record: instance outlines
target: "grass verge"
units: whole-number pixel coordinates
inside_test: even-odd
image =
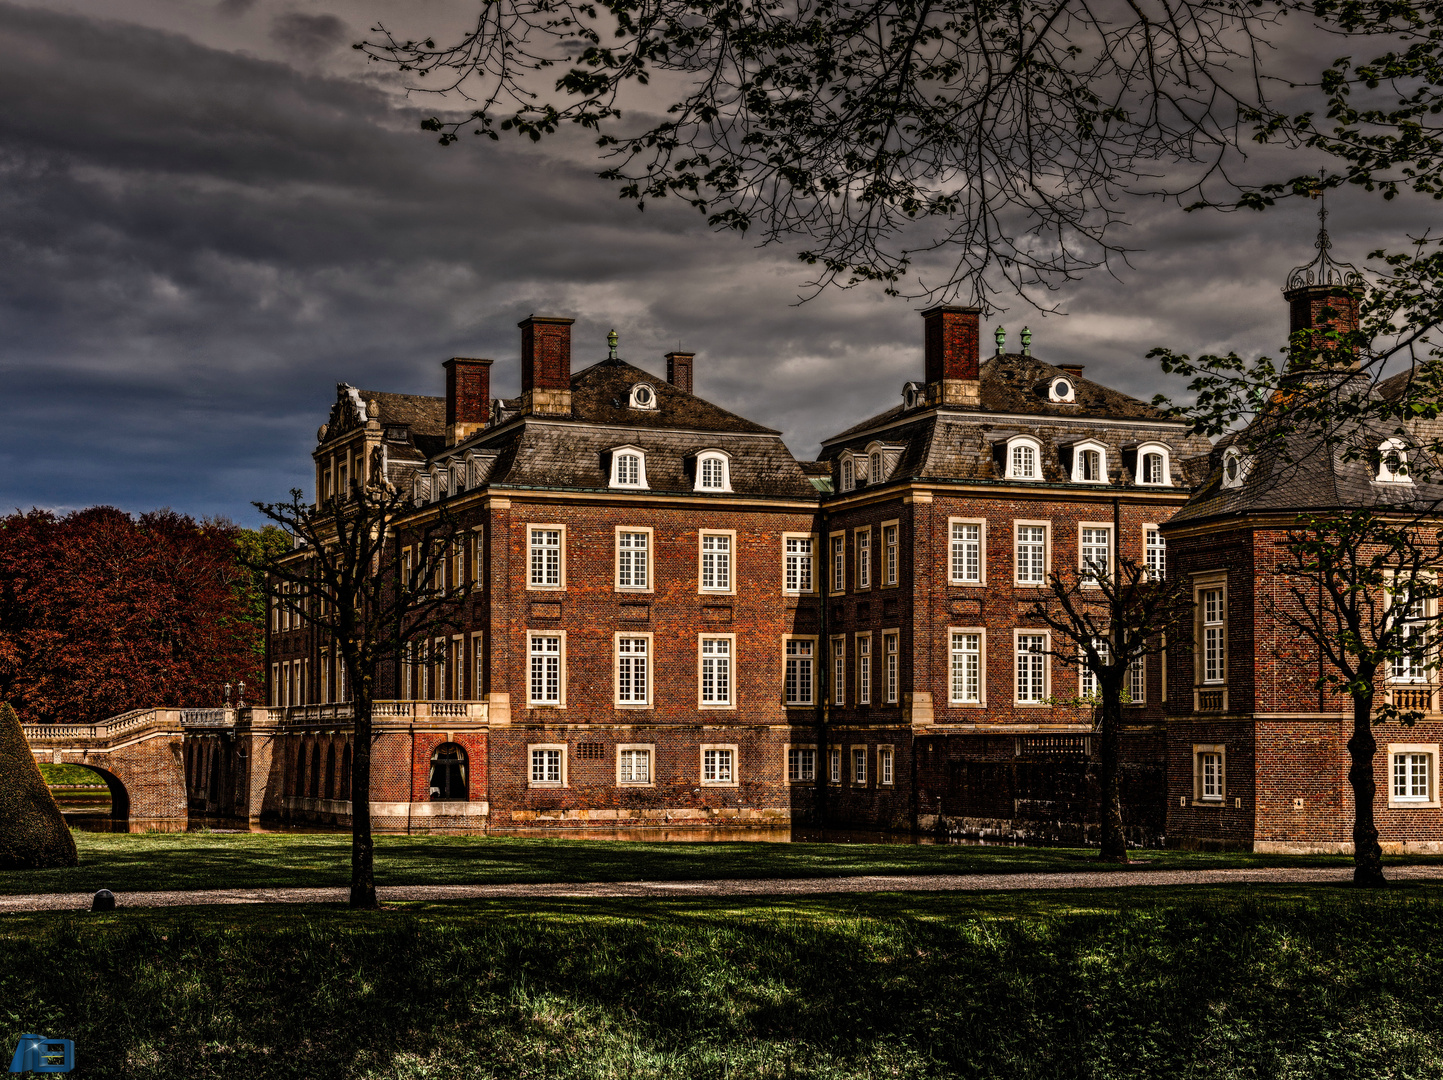
[[[1088,849],[878,844],[660,843],[468,836],[382,836],[377,839],[376,878],[380,885],[669,880],[736,878],[827,877],[866,874],[943,874],[1068,872],[1103,869]],[[104,887],[118,891],[344,885],[349,882],[350,838],[344,834],[113,833],[75,833],[81,864],[75,869],[0,873],[0,894],[89,891]],[[1137,853],[1146,867],[1188,869],[1282,866],[1350,866],[1351,857],[1150,851]],[[1439,857],[1418,856],[1391,862],[1439,862]]]
[[[180,910],[10,917],[0,924],[0,1046],[24,1030],[77,1040],[78,1077],[211,1078],[562,1078],[883,1077],[1152,1078],[1435,1077],[1443,1074],[1443,952],[1430,947],[1443,935],[1443,891],[1422,886],[1375,896],[1328,888],[1093,891],[982,896],[878,896],[776,901],[614,901],[409,905],[370,915],[329,908]]]

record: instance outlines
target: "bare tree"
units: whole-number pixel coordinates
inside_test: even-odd
[[[1391,721],[1410,726],[1431,710],[1431,675],[1438,667],[1436,636],[1443,554],[1436,504],[1413,506],[1402,504],[1381,508],[1365,508],[1303,516],[1279,544],[1278,575],[1285,584],[1284,598],[1264,600],[1268,613],[1317,648],[1326,665],[1319,677],[1319,686],[1348,696],[1352,707],[1349,780],[1355,803],[1353,835],[1356,885],[1375,887],[1384,884],[1375,814],[1374,725]],[[1392,692],[1380,692],[1380,679],[1394,684]]]
[[[352,846],[351,907],[377,908],[374,878],[374,850],[369,807],[372,740],[372,706],[383,663],[403,657],[406,642],[414,636],[430,639],[439,628],[454,624],[455,601],[467,594],[467,582],[446,582],[446,563],[457,542],[457,527],[450,517],[441,512],[408,527],[405,540],[412,557],[403,560],[394,521],[412,509],[409,499],[388,482],[352,483],[350,491],[315,507],[297,489],[286,503],[254,503],[261,513],[295,538],[294,551],[269,557],[261,564],[273,584],[273,596],[295,617],[318,628],[344,666],[353,709],[354,745],[351,781]]]
[[[1064,574],[1055,570],[1047,577],[1051,596],[1034,604],[1028,615],[1050,627],[1059,646],[1049,652],[1069,667],[1089,671],[1097,689],[1088,702],[1094,705],[1094,722],[1099,738],[1099,757],[1102,800],[1100,861],[1128,862],[1120,796],[1120,740],[1129,675],[1134,665],[1163,652],[1167,636],[1191,622],[1193,605],[1186,581],[1167,579],[1164,566],[1151,567],[1114,555],[1111,570],[1103,563]],[[1115,502],[1113,538],[1118,537],[1118,509]]]

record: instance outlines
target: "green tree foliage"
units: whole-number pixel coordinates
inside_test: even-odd
[[[0,701],[0,870],[28,870],[73,867],[79,864],[75,842],[41,774],[14,709],[6,702]]]
[[[258,663],[263,663],[265,652],[265,636],[267,628],[267,590],[266,573],[261,569],[291,550],[292,544],[290,536],[281,528],[273,524],[267,524],[258,529],[240,528],[236,530],[234,540],[237,561],[245,573],[237,582],[238,597],[248,622],[257,629],[252,646]]]

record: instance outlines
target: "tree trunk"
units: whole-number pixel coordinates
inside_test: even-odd
[[[1353,733],[1347,745],[1350,756],[1349,780],[1355,802],[1355,820],[1353,830],[1354,858],[1354,885],[1379,889],[1387,884],[1383,874],[1374,810],[1376,791],[1373,762],[1377,747],[1372,728],[1372,692],[1353,697]]]
[[[375,909],[379,907],[374,881],[374,848],[369,809],[370,778],[372,753],[372,705],[369,679],[355,679],[352,684],[360,689],[353,699],[353,719],[355,747],[353,755],[351,802],[352,826],[352,872],[349,904],[353,908]]]
[[[1125,863],[1128,859],[1122,821],[1119,779],[1121,708],[1120,687],[1108,687],[1104,685],[1102,691],[1101,715],[1099,724],[1101,808],[1101,846],[1099,861]]]

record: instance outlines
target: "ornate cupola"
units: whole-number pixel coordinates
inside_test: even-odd
[[[1290,306],[1290,334],[1311,330],[1328,330],[1349,334],[1359,326],[1359,297],[1365,283],[1362,273],[1353,265],[1336,261],[1330,254],[1331,243],[1326,227],[1327,212],[1325,197],[1318,214],[1320,225],[1315,247],[1319,253],[1312,262],[1296,268],[1289,275],[1283,296]]]

